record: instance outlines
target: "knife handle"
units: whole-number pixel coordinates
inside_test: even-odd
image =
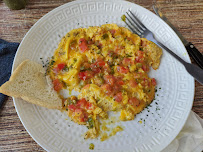
[[[203,69],[203,56],[195,47],[190,41],[186,46],[185,46],[189,54],[199,66],[199,67]]]

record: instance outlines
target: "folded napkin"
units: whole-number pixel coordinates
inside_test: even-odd
[[[192,111],[191,112],[185,125],[179,134],[171,143],[171,144],[166,147],[162,152],[201,152],[203,149],[203,119],[202,119]],[[17,49],[19,45],[19,43],[11,43],[0,39],[0,85],[1,85],[9,79],[11,72],[12,65],[15,54]],[[0,108],[4,100],[6,100],[6,96],[2,94],[0,94]]]
[[[11,43],[4,40],[0,39],[0,86],[8,80],[9,80],[9,79],[11,72],[13,61],[16,51],[19,45],[19,43]],[[0,93],[0,108],[5,100],[6,100],[7,96]]]
[[[183,128],[176,138],[161,152],[202,152],[203,150],[203,119],[202,119],[196,114],[192,111],[191,111],[189,116]]]

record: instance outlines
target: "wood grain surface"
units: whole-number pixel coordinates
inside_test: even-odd
[[[203,0],[159,0],[155,1],[149,0],[130,0],[130,1],[140,5],[152,11],[152,4],[155,3],[160,7],[163,14],[169,18],[174,25],[183,35],[187,40],[191,42],[203,53]],[[21,42],[21,41],[28,30],[44,15],[53,9],[65,3],[70,2],[67,0],[30,0],[27,5],[25,9],[19,10],[9,10],[1,0],[0,3],[0,38],[10,41],[15,42]],[[44,151],[30,136],[25,129],[21,123],[18,117],[13,104],[12,98],[8,97],[3,106],[0,110],[0,151],[18,151],[22,152],[27,151]],[[194,102],[192,110],[198,114],[203,119],[203,86],[196,82],[195,83],[195,95]]]

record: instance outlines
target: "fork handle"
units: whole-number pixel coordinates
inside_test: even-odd
[[[161,43],[155,40],[156,41],[155,43],[157,44],[169,53],[179,61],[183,64],[188,73],[196,79],[199,83],[203,85],[203,69],[202,69],[199,67],[193,64],[188,63],[186,62],[178,56],[172,51],[165,46]]]

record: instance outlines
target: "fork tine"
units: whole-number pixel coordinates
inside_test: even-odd
[[[134,33],[136,33],[136,34],[141,35],[142,31],[138,29],[134,24],[134,23],[132,23],[132,21],[128,17],[126,17],[127,20],[130,23],[130,25],[127,22],[125,22],[128,25],[128,27],[132,27],[130,28],[132,30],[132,28]],[[134,32],[136,30],[136,32]],[[136,29],[134,30],[134,29]],[[131,26],[130,25],[131,25]]]
[[[140,25],[141,26],[143,27],[141,28],[148,29],[144,26],[146,25],[143,25],[139,19],[129,10],[128,10],[131,14],[136,20]]]
[[[135,33],[140,36],[141,34],[141,33],[136,31],[126,22],[125,21],[126,24],[130,29],[133,33]]]
[[[140,33],[144,32],[145,29],[143,29],[142,27],[140,27],[140,25],[136,22],[136,20],[133,19],[131,16],[131,15],[130,16],[128,12],[125,13],[129,16],[130,19],[132,20],[132,22],[131,21],[129,21],[133,25],[134,28],[138,29],[140,31]],[[128,19],[128,18],[127,19]],[[133,23],[132,23],[133,22]]]

